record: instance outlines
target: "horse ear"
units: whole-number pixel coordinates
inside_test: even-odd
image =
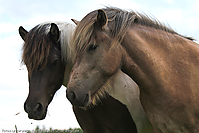
[[[99,9],[98,11],[97,20],[97,21],[101,28],[105,26],[107,24],[108,20],[107,16],[104,10]]]
[[[25,36],[26,36],[28,32],[21,26],[19,28],[19,33],[22,39],[25,41]]]
[[[74,19],[71,19],[77,26],[79,23],[80,22]]]
[[[59,40],[60,34],[58,26],[54,23],[51,23],[50,32],[51,37],[52,37],[55,42]]]

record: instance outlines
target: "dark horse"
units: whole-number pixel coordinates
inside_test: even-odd
[[[75,27],[73,25],[66,23],[44,23],[38,25],[28,32],[22,27],[19,27],[19,33],[23,40],[24,40],[22,60],[26,66],[28,71],[29,85],[29,93],[27,99],[24,104],[24,108],[27,113],[30,119],[41,120],[45,118],[48,106],[53,98],[56,91],[60,88],[62,84],[66,86],[72,66],[74,61],[73,61],[75,56],[72,45],[70,45],[70,39]],[[80,125],[84,132],[85,133],[123,133],[121,132],[130,133],[137,132],[135,124],[126,106],[121,103],[110,96],[106,94],[106,98],[102,99],[97,105],[86,109],[88,110],[73,106],[73,110]],[[135,86],[135,90],[139,90],[137,86],[129,77],[129,83],[126,83],[127,88],[132,88],[132,85]],[[135,108],[142,112],[143,109],[140,104]],[[143,119],[142,117],[147,117],[141,114],[139,120]],[[135,99],[135,101],[139,101],[139,98]],[[123,79],[127,79],[124,75]],[[138,98],[138,93],[135,94]]]
[[[153,126],[154,132],[161,132],[166,133],[175,132],[198,133],[199,131],[199,76],[199,45],[191,38],[180,35],[170,28],[167,27],[156,20],[139,13],[130,12],[115,8],[107,8],[100,10],[96,10],[86,15],[79,23],[75,30],[72,42],[76,47],[77,53],[76,60],[71,73],[67,88],[67,96],[73,105],[80,106],[89,106],[96,92],[100,91],[102,86],[108,82],[120,69],[127,74],[138,84],[140,91],[141,102],[148,117]]]

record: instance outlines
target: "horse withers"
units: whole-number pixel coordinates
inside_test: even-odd
[[[199,102],[197,99],[199,96],[198,86],[199,74],[198,68],[199,64],[199,45],[194,42],[192,38],[180,35],[173,30],[160,23],[158,20],[152,19],[143,14],[126,11],[116,8],[107,8],[96,10],[86,15],[79,23],[75,30],[72,42],[76,46],[77,52],[77,56],[76,61],[73,67],[67,87],[67,96],[71,103],[77,106],[88,106],[92,103],[92,99],[102,87],[105,84],[121,70],[130,76],[139,86],[141,102],[148,117],[153,126],[153,130],[157,133],[162,132],[167,133],[174,132],[199,133]]]
[[[56,91],[60,88],[62,84],[66,86],[69,76],[71,70],[73,65],[75,54],[75,47],[71,46],[70,39],[75,28],[73,25],[66,23],[43,23],[38,25],[28,32],[22,27],[19,28],[19,32],[21,36],[24,41],[23,50],[22,60],[26,66],[28,71],[29,83],[29,93],[27,98],[24,104],[24,108],[27,113],[30,119],[41,120],[46,117],[47,109]],[[87,110],[78,107],[72,106],[77,119],[81,127],[85,133],[94,133],[111,132],[116,133],[127,132],[131,133],[133,132],[137,132],[137,128],[126,106],[130,104],[124,105],[120,102],[112,97],[119,97],[117,95],[117,87],[115,87],[115,91],[109,93],[113,96],[108,95],[93,107],[87,108]],[[138,129],[144,125],[148,122],[145,114],[140,104],[138,96],[139,96],[137,85],[123,73],[121,71],[116,78],[117,83],[124,83],[126,90],[136,90],[129,92],[134,94],[137,99],[135,99],[136,106],[133,114],[139,114],[134,117],[137,122]],[[127,103],[123,97],[122,103]],[[120,89],[124,86],[119,86]],[[130,86],[136,87],[134,89]],[[122,80],[126,78],[126,81]]]

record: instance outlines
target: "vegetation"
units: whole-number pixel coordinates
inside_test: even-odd
[[[65,130],[55,129],[51,129],[53,128],[47,129],[43,126],[42,130],[38,125],[33,132],[32,130],[31,132],[30,131],[26,133],[29,133],[83,133],[82,129],[78,128],[73,128],[75,129],[70,128],[66,130],[64,129]]]

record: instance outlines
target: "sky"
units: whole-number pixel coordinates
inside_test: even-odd
[[[41,121],[32,120],[28,119],[28,116],[25,112],[23,106],[28,94],[28,76],[26,68],[21,62],[21,49],[23,42],[18,33],[19,26],[23,26],[28,31],[38,24],[48,21],[63,21],[72,23],[71,18],[78,20],[80,20],[88,13],[94,10],[102,8],[105,6],[112,6],[128,10],[132,10],[146,13],[148,15],[156,18],[160,21],[168,25],[180,34],[192,37],[199,41],[199,0],[147,0],[70,0],[0,0],[0,72],[0,132],[4,132],[6,130],[14,130],[16,125],[19,130],[33,130],[38,125],[42,128],[43,125],[47,128],[51,127],[54,129],[65,129],[79,127],[73,112],[72,110],[72,106],[65,96],[66,87],[61,87],[54,97],[52,103],[49,105],[46,119]]]

